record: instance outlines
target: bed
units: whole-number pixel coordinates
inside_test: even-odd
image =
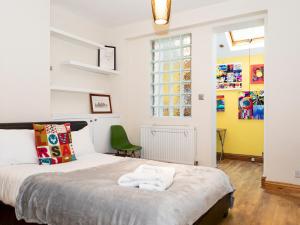
[[[107,225],[109,220],[111,225],[128,224],[165,224],[164,220],[177,225],[193,224],[198,225],[215,225],[228,215],[228,210],[233,204],[233,189],[226,175],[217,169],[204,167],[197,167],[173,164],[167,164],[175,167],[178,172],[174,179],[174,184],[164,193],[156,193],[141,191],[136,189],[120,187],[114,184],[117,177],[121,174],[143,163],[147,163],[155,165],[166,165],[166,163],[151,161],[146,161],[142,159],[130,159],[97,153],[93,153],[79,158],[73,162],[51,166],[42,166],[31,164],[0,166],[0,225],[16,225],[29,224],[22,220],[17,220],[15,211],[19,213],[25,211],[26,205],[35,204],[36,208],[29,209],[35,212],[41,209],[38,215],[45,218],[39,221],[29,218],[21,217],[34,224],[40,223],[46,218],[66,209],[62,208],[57,211],[52,208],[50,214],[41,215],[51,203],[59,207],[69,201],[71,217],[80,216],[80,212],[75,213],[78,208],[72,208],[74,204],[73,197],[68,189],[74,190],[83,196],[79,199],[82,210],[87,209],[91,216],[84,219],[67,218],[57,222],[50,219],[50,225],[79,224],[99,224]],[[0,129],[32,129],[32,123],[18,123],[16,124],[0,124]],[[88,125],[85,121],[69,122],[73,131],[79,130]],[[59,196],[55,196],[52,201],[46,202],[52,192],[56,187],[55,193],[61,192]],[[95,216],[86,208],[90,205],[97,209]],[[88,198],[93,194],[93,201],[88,202]],[[35,199],[47,199],[36,203]],[[130,211],[131,216],[127,216],[126,210]],[[59,184],[62,179],[64,185]],[[48,189],[42,193],[41,189]],[[121,206],[125,202],[127,206]],[[180,206],[180,202],[186,207]],[[154,221],[148,223],[149,219]],[[23,205],[18,203],[23,201]],[[132,220],[134,214],[135,221]],[[32,192],[26,191],[32,189]],[[162,209],[158,211],[158,207]],[[100,216],[99,218],[91,218]],[[66,218],[68,213],[65,213]]]

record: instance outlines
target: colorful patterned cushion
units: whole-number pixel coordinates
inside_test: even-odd
[[[72,143],[71,130],[69,122],[61,125],[55,124],[33,124],[35,135],[36,149],[39,160],[40,165],[47,165],[58,164],[72,161],[76,160]]]

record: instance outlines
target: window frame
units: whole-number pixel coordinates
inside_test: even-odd
[[[263,41],[264,41],[264,37],[259,37],[250,39],[236,40],[235,40],[233,36],[232,31],[229,31],[229,34],[231,41],[233,47],[238,46],[244,45],[248,45],[249,44],[249,40],[252,40],[252,43],[257,43]]]
[[[250,37],[248,38],[235,40],[233,32],[241,30],[245,30],[243,29],[235,29],[237,30],[233,30],[226,32],[225,31],[225,35],[230,49],[232,51],[246,50],[250,48],[260,48],[264,47],[265,34],[262,35],[264,36],[258,35],[255,37]],[[263,28],[264,30],[264,26],[253,26],[255,27],[245,28],[246,29],[259,28]]]

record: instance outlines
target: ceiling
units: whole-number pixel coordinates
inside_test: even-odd
[[[88,18],[93,20],[103,26],[110,27],[114,27],[132,23],[153,18],[152,17],[151,10],[151,0],[51,0],[51,4],[52,4],[66,8],[70,10],[74,13]],[[197,8],[222,2],[229,1],[227,0],[172,0],[172,12],[179,12],[183,11]]]

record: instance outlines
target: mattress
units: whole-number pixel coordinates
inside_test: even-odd
[[[0,165],[0,201],[8,205],[15,207],[16,200],[21,186],[24,180],[29,176],[43,173],[54,172],[69,172],[91,168],[124,160],[124,158],[98,153],[94,153],[79,157],[76,161],[74,161],[62,164],[48,166],[44,165],[42,166],[35,164],[31,164],[9,165]]]
[[[229,193],[233,191],[232,187],[226,174],[220,170],[207,167],[165,163],[161,162],[142,159],[127,158],[123,158],[124,161],[112,163],[88,169],[65,173],[51,173],[34,175],[25,180],[20,189],[15,206],[17,218],[30,222],[41,224],[66,225],[75,224],[96,225],[94,224],[135,225],[164,225],[193,224],[219,200]],[[176,172],[172,185],[165,191],[150,191],[137,188],[119,186],[117,180],[126,173],[130,173],[142,165],[148,165],[166,167],[173,167]]]
[[[110,155],[98,153],[93,153],[79,157],[78,160],[69,163],[47,166],[45,165],[41,166],[36,164],[27,164],[4,166],[6,165],[0,165],[0,201],[8,205],[15,207],[17,198],[19,194],[19,191],[25,179],[33,175],[36,175],[44,173],[58,172],[67,173],[80,170],[85,170],[91,168],[109,164],[121,162],[126,160],[126,158],[118,157]],[[198,166],[198,170],[204,172],[201,186],[197,191],[200,195],[202,200],[200,205],[197,205],[197,211],[202,212],[197,218],[209,209],[219,200],[227,194],[233,192],[233,188],[229,181],[228,176],[219,170],[212,168]],[[170,166],[192,168],[192,166],[173,164],[169,164]],[[175,176],[174,182],[176,182],[176,174]]]

